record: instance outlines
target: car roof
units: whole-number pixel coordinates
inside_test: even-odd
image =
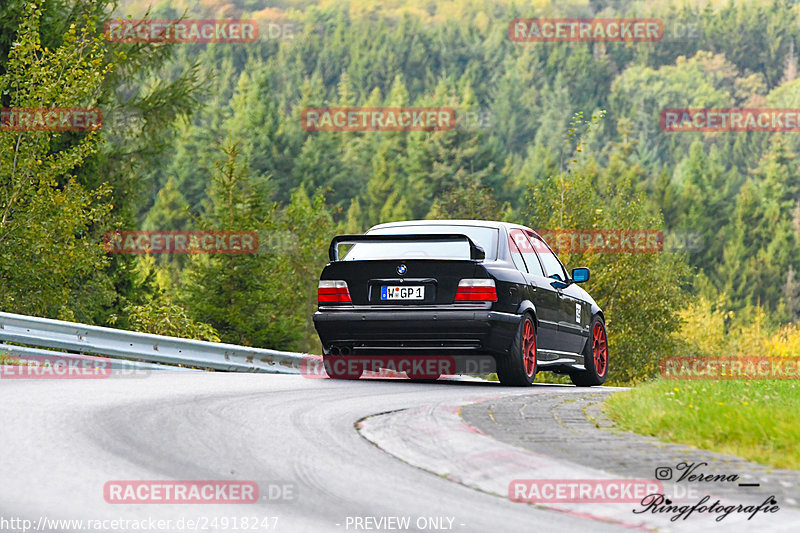
[[[535,235],[540,236],[536,231],[526,226],[509,222],[492,221],[468,219],[448,219],[444,220],[415,220],[401,221],[379,224],[368,229],[367,233],[372,230],[392,227],[413,226],[459,225],[493,228],[499,228],[504,227],[508,230],[519,229],[524,229],[533,232]]]
[[[443,225],[463,225],[496,228],[512,225],[509,223],[494,221],[459,219],[453,219],[451,220],[418,220],[400,221],[380,224],[372,227],[368,230],[378,229],[399,226],[420,226]]]
[[[375,225],[368,229],[365,233],[378,229],[408,226],[428,226],[451,225],[472,226],[498,229],[504,227],[509,232],[520,229],[531,232],[538,237],[543,240],[541,236],[538,232],[526,226],[509,222],[492,221],[469,219],[447,219],[443,220],[413,220],[392,222]],[[501,246],[498,242],[497,255],[498,259],[511,252],[507,246]]]

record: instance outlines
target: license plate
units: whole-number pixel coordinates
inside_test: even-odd
[[[381,300],[420,300],[424,299],[424,286],[381,286]]]

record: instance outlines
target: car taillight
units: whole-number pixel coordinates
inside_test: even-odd
[[[454,301],[497,301],[497,294],[494,280],[490,279],[462,279],[459,283]]]
[[[351,299],[348,288],[347,283],[341,280],[320,280],[318,290],[318,303],[351,303]]]

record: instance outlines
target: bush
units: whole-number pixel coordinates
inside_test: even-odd
[[[128,316],[129,325],[132,330],[147,333],[215,342],[219,342],[220,338],[216,331],[211,325],[192,320],[186,313],[185,309],[179,305],[170,302],[162,296],[141,305],[130,305],[124,308]]]
[[[558,253],[559,257],[569,268],[581,266],[590,267],[592,274],[585,287],[604,312],[610,347],[609,383],[630,383],[656,376],[661,358],[674,354],[679,346],[674,334],[679,329],[681,321],[678,311],[684,306],[687,299],[686,285],[690,272],[685,255],[663,252],[659,253]],[[640,166],[631,160],[626,147],[618,147],[611,152],[609,165],[601,171],[591,158],[575,170],[551,176],[531,187],[525,222],[534,229],[625,229],[648,230],[663,228],[662,213],[652,211],[644,194],[634,188],[633,183],[641,183],[644,172]]]

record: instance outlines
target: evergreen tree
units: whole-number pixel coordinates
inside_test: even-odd
[[[231,114],[225,125],[226,130],[231,138],[240,139],[242,156],[248,161],[252,173],[259,179],[269,178],[272,182],[279,201],[288,201],[288,192],[292,184],[293,159],[291,154],[292,144],[285,131],[283,114],[274,98],[270,79],[271,75],[268,68],[259,62],[251,62],[240,76],[231,104]]]
[[[796,272],[800,266],[800,250],[794,223],[798,194],[800,190],[800,172],[784,137],[776,134],[772,139],[769,151],[765,154],[756,170],[741,189],[736,201],[730,238],[726,242],[723,262],[717,272],[720,288],[731,295],[736,306],[741,309],[746,303],[763,305],[772,310],[777,309],[780,303],[787,304],[782,290],[790,267]]]
[[[698,140],[693,143],[687,158],[678,165],[675,172],[678,190],[677,199],[677,211],[674,229],[691,233],[697,233],[703,248],[702,253],[691,255],[692,263],[706,271],[712,271],[722,258],[722,251],[725,240],[725,229],[730,222],[735,193],[741,185],[737,171],[727,172],[716,147],[711,147],[710,154],[706,155],[702,143]]]
[[[201,254],[193,256],[183,274],[179,300],[188,309],[192,319],[212,325],[224,342],[263,347],[291,347],[298,339],[296,318],[280,311],[289,307],[291,295],[277,288],[283,283],[280,275],[286,270],[282,266],[280,256],[271,253],[229,255]],[[273,207],[266,202],[266,195],[258,190],[237,144],[228,142],[222,148],[224,158],[217,163],[208,194],[209,198],[199,222],[202,229],[216,230],[265,232],[274,229],[272,218]]]
[[[148,231],[182,230],[187,228],[190,220],[189,210],[189,206],[186,200],[177,187],[175,178],[170,178],[164,188],[159,191],[157,199],[154,205],[148,212],[142,225],[142,229]]]

